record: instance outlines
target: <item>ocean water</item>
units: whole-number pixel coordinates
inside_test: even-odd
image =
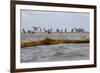
[[[32,34],[24,33],[26,34],[21,34],[21,41],[33,40],[38,39],[49,37],[52,38],[79,38],[83,36],[86,36],[86,38],[89,38],[89,33],[68,33],[54,34]]]
[[[89,43],[68,43],[64,44],[60,44],[50,45],[46,45],[34,46],[21,48],[21,52],[19,53],[21,53],[21,57],[19,58],[21,58],[21,62],[42,62],[57,61],[64,61],[79,60],[88,60],[89,58]],[[50,35],[48,36],[47,34],[45,35],[46,34],[41,35],[29,34],[30,35],[26,34],[23,34],[21,37],[21,41],[31,40],[43,38],[48,37],[54,37],[67,38],[78,38],[82,36],[83,35],[87,35],[88,38],[89,36],[89,34],[88,33],[84,33],[84,34],[81,33],[76,35],[74,34],[68,34],[54,35]]]

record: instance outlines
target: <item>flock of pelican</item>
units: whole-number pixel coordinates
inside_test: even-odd
[[[36,26],[32,27],[33,29],[34,30],[30,30],[26,31],[25,29],[22,30],[24,34],[25,33],[30,33],[41,32],[45,32],[49,34],[53,32],[52,28],[48,29],[39,27],[34,27]],[[86,31],[82,28],[72,28],[70,32],[85,32]],[[68,32],[70,31],[67,31],[66,27],[65,29],[58,29],[57,27],[56,32],[60,33],[64,32]]]

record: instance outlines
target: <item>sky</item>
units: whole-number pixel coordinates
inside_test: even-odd
[[[82,28],[89,32],[89,28],[90,22],[89,24],[90,20],[89,22],[90,18],[89,19],[90,15],[91,14],[84,12],[68,12],[54,11],[46,11],[32,10],[21,10],[21,31],[23,28],[27,31],[28,30],[32,30],[33,28],[31,27],[39,27],[48,29],[52,28],[54,32],[57,28],[60,29],[67,29],[69,31],[73,28]]]

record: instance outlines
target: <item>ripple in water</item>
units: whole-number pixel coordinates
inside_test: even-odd
[[[50,45],[45,45],[37,46],[33,47],[35,46],[29,47],[21,48],[21,62],[41,62],[56,61],[62,61],[77,60],[88,60],[89,58],[89,44],[85,43],[86,44],[79,44],[72,43],[68,44],[64,44]]]

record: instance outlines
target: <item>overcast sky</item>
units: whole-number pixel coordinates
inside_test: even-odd
[[[31,31],[33,26],[38,27],[44,28],[45,27],[47,29],[52,28],[54,32],[57,28],[62,29],[63,29],[67,28],[69,32],[71,30],[69,29],[76,28],[82,28],[86,30],[84,31],[89,31],[89,26],[90,22],[89,24],[90,17],[89,19],[90,15],[89,13],[85,13],[71,12],[66,12],[56,11],[58,12],[54,11],[56,12],[52,11],[43,11],[29,10],[21,10],[21,31],[24,27],[25,30],[29,30],[30,29]]]

